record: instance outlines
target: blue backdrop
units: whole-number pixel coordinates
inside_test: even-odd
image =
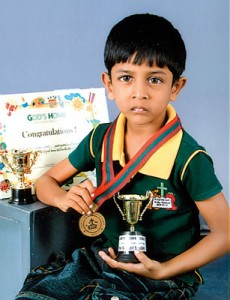
[[[44,91],[52,89],[101,87],[101,72],[104,71],[103,54],[104,43],[108,33],[112,26],[122,18],[130,14],[144,12],[159,14],[169,19],[180,31],[187,46],[188,55],[187,66],[185,74],[188,78],[188,82],[177,101],[176,106],[185,128],[208,150],[215,162],[216,171],[224,187],[224,192],[228,197],[229,191],[229,49],[229,0],[223,0],[172,0],[46,0],[0,0],[0,94],[9,93]],[[118,112],[113,102],[108,101],[108,106],[111,119],[114,119]]]

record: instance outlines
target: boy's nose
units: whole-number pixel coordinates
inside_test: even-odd
[[[136,94],[132,96],[133,99],[140,100],[146,100],[149,98],[147,97],[149,96],[140,94]]]
[[[133,89],[133,91],[132,98],[138,100],[147,100],[149,98],[147,90],[144,84],[140,84],[136,85]]]

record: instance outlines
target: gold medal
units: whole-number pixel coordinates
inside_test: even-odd
[[[97,206],[94,204],[92,209],[91,210],[93,213],[89,215],[84,215],[80,217],[79,222],[79,228],[81,232],[85,235],[90,237],[94,237],[99,235],[104,231],[106,223],[105,224],[105,219],[102,214],[101,214],[97,212],[93,212],[96,210]]]

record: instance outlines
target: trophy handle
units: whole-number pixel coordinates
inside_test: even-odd
[[[6,151],[5,150],[1,150],[0,153],[0,155],[2,159],[2,161],[5,165],[9,167],[12,172],[12,173],[16,175],[16,173],[11,163],[10,164],[10,160],[9,162],[5,156]]]
[[[124,213],[118,203],[117,203],[115,195],[114,194],[113,198],[116,205],[123,218],[123,220],[126,220],[125,214]]]
[[[33,153],[33,159],[31,159],[31,163],[29,172],[31,173],[31,169],[36,162],[38,158],[39,154],[40,156],[41,151],[36,151],[31,153]]]
[[[150,199],[149,200],[147,204],[143,210],[139,217],[139,220],[142,220],[142,217],[147,209],[153,198],[153,193],[151,191],[147,191],[146,193],[146,197]]]

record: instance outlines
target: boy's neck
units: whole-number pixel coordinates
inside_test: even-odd
[[[125,130],[125,135],[135,138],[146,139],[148,140],[151,136],[161,129],[167,122],[168,118],[167,111],[164,118],[158,122],[154,123],[144,124],[133,124],[127,121],[126,123]]]

